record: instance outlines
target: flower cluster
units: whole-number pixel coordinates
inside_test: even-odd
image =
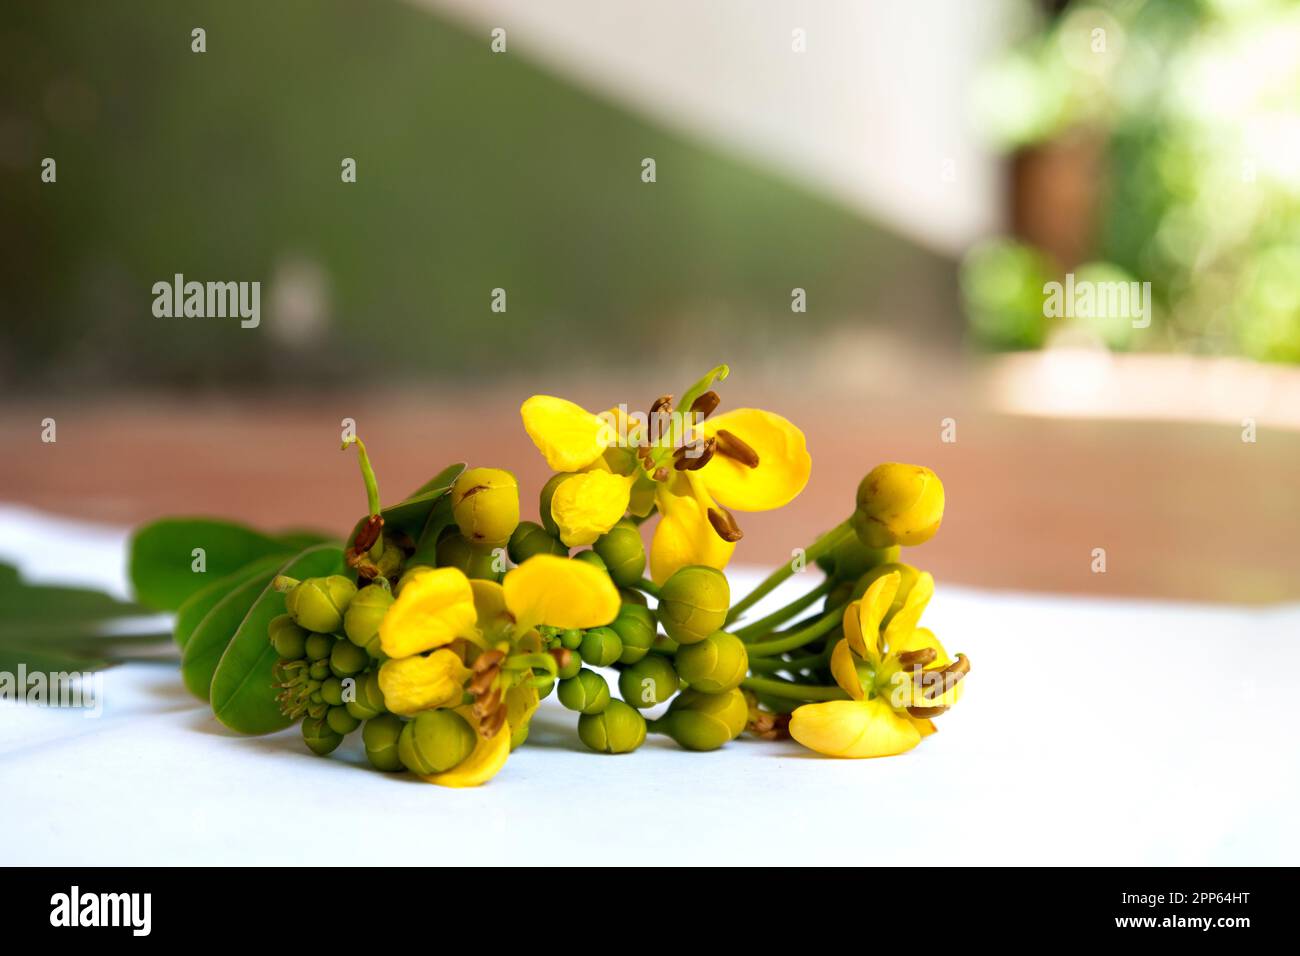
[[[903,753],[935,730],[933,718],[958,700],[970,662],[962,654],[952,658],[919,619],[934,590],[933,578],[900,561],[900,547],[921,544],[936,533],[944,510],[944,488],[932,470],[895,463],[880,465],[862,479],[853,513],[734,604],[725,570],[743,533],[735,513],[780,508],[804,490],[812,464],[801,431],[780,415],[749,407],[720,412],[721,398],[713,388],[729,371],[720,365],[690,387],[676,404],[665,394],[641,414],[620,407],[596,414],[562,398],[535,394],[521,405],[522,425],[555,474],[539,491],[540,522],[522,521],[518,481],[499,468],[457,468],[447,481],[385,511],[364,445],[356,441],[370,506],[344,551],[349,573],[307,579],[275,578],[286,611],[270,623],[280,711],[299,720],[309,749],[325,755],[359,727],[370,762],[379,770],[406,770],[444,786],[473,786],[492,778],[525,740],[540,700],[552,693],[577,716],[577,735],[594,751],[619,754],[639,748],[648,732],[663,734],[689,750],[712,751],[748,731],[759,739],[790,736],[813,751],[843,758]],[[825,579],[785,606],[755,619],[751,608],[804,566],[821,570]],[[417,534],[402,524],[420,503]],[[641,528],[657,516],[647,551]],[[668,704],[653,720],[645,712]]]

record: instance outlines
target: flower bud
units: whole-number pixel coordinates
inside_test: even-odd
[[[560,537],[560,529],[552,514],[551,504],[555,492],[559,485],[573,474],[567,472],[554,474],[543,486],[539,495],[539,509],[541,521],[545,531],[557,539]]]
[[[298,660],[306,655],[305,645],[308,637],[308,632],[296,625],[290,615],[284,614],[274,618],[268,626],[268,636],[279,657],[284,660]]]
[[[584,633],[581,629],[576,629],[565,630],[561,636],[561,645],[565,648],[576,652],[580,648]]]
[[[461,474],[450,489],[453,514],[463,536],[472,543],[492,548],[505,546],[519,523],[519,493],[517,481],[509,471],[493,468],[471,468]]]
[[[313,633],[308,634],[304,643],[304,651],[306,658],[310,661],[315,662],[328,659],[332,651],[335,639],[331,634]]]
[[[670,638],[682,645],[699,642],[723,627],[730,607],[730,592],[726,577],[717,569],[700,564],[680,568],[661,586],[657,614]]]
[[[606,533],[597,539],[593,546],[594,551],[602,558],[614,583],[620,587],[629,587],[642,579],[646,565],[646,555],[640,531],[635,524],[627,520],[622,520]]]
[[[452,567],[460,569],[468,578],[499,581],[504,571],[497,570],[497,557],[491,547],[472,544],[464,535],[454,532],[440,539],[436,547],[436,559],[439,567]]]
[[[882,626],[886,625],[903,606],[918,578],[920,573],[917,568],[905,563],[892,563],[879,566],[870,570],[859,579],[853,589],[851,600],[857,600],[863,597],[870,586],[877,579],[890,573],[897,572],[900,576],[900,583],[890,607],[882,620]]]
[[[373,583],[361,589],[351,603],[344,615],[344,632],[352,643],[366,650],[370,658],[378,658],[380,651],[378,634],[380,625],[388,609],[394,603],[394,597],[387,588]]]
[[[563,557],[568,557],[568,550],[559,539],[551,535],[539,524],[529,521],[523,521],[518,524],[508,543],[508,555],[514,563],[521,564],[529,558],[539,554],[550,554]]]
[[[622,643],[622,652],[618,662],[625,664],[633,664],[645,657],[654,641],[656,633],[656,623],[653,613],[645,606],[639,604],[623,603],[618,615],[609,627],[617,633]]]
[[[826,570],[827,574],[839,580],[855,581],[868,571],[880,565],[899,560],[900,549],[896,546],[884,548],[869,548],[855,535],[843,537],[829,552],[829,566]]]
[[[332,649],[329,661],[330,670],[333,676],[340,678],[352,676],[361,672],[370,662],[370,658],[366,651],[347,640],[337,640]]]
[[[386,712],[387,708],[379,682],[377,670],[356,677],[353,689],[353,699],[346,701],[345,705],[351,715],[359,719],[368,720]]]
[[[582,561],[591,565],[604,573],[608,574],[608,569],[604,561],[599,554],[592,550],[582,550],[573,555],[573,560],[577,560]]]
[[[562,705],[569,709],[584,714],[594,714],[603,711],[611,702],[608,685],[602,676],[589,669],[582,669],[576,676],[559,682],[557,696]]]
[[[398,771],[404,768],[398,752],[398,742],[405,722],[393,714],[382,714],[367,721],[361,733],[367,757],[372,765],[377,769],[388,772]]]
[[[331,676],[331,672],[328,657],[327,659],[315,661],[310,666],[308,672],[310,678],[316,681],[322,681]]]
[[[301,730],[304,740],[309,749],[317,755],[324,756],[336,749],[343,740],[343,736],[335,731],[328,725],[323,717],[310,716],[303,719]]]
[[[595,714],[588,713],[580,717],[578,723],[578,734],[583,743],[595,751],[614,754],[631,752],[643,743],[646,735],[646,724],[639,712],[624,702],[612,699],[602,712]]]
[[[894,545],[915,546],[928,540],[939,530],[944,508],[944,489],[937,475],[927,467],[895,463],[885,463],[874,468],[861,482],[857,491],[857,507],[851,521],[858,538],[868,548],[886,548]]]
[[[342,627],[343,615],[357,591],[356,584],[339,574],[326,577],[311,578],[300,582],[289,591],[285,598],[286,609],[297,624],[307,630],[319,633],[334,633]]]
[[[619,659],[623,651],[622,643],[617,632],[609,626],[586,629],[578,651],[585,664],[595,667],[603,667],[610,666]]]
[[[424,775],[444,772],[456,766],[469,756],[476,744],[476,732],[465,718],[451,710],[439,709],[419,713],[401,729],[398,742],[398,756],[403,765],[413,772]]]
[[[698,643],[681,647],[675,658],[677,672],[693,689],[708,694],[721,694],[738,687],[748,672],[748,658],[746,646],[738,637],[723,631],[718,631]]]
[[[680,745],[687,749],[701,751],[715,750],[742,733],[748,721],[749,709],[743,693],[737,688],[722,694],[707,694],[688,689],[676,698],[660,724],[663,730]]]
[[[565,658],[565,662],[557,667],[557,677],[562,680],[571,678],[575,676],[580,672],[583,662],[580,654],[575,651],[570,651]]]
[[[322,701],[332,706],[343,706],[343,684],[340,678],[332,676],[321,682],[319,693]]]
[[[345,736],[360,726],[361,721],[350,714],[345,706],[331,706],[327,712],[325,720],[329,728],[340,735]]]
[[[619,678],[619,693],[625,702],[638,709],[650,708],[666,701],[676,693],[680,685],[678,674],[673,665],[665,656],[652,654],[623,670]]]

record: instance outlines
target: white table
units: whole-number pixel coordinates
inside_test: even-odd
[[[908,755],[880,760],[840,761],[816,757],[795,744],[742,739],[713,754],[690,754],[655,736],[636,754],[612,757],[588,753],[575,736],[574,717],[550,698],[537,714],[529,742],[486,787],[458,792],[368,770],[356,739],[325,760],[306,753],[296,729],[258,740],[230,735],[182,687],[174,662],[130,664],[105,673],[103,715],[89,719],[81,712],[0,702],[0,814],[7,823],[0,855],[3,864],[299,863],[326,864],[567,862],[644,865],[681,863],[1080,864],[1300,863],[1300,768],[1295,677],[1300,671],[1300,605],[1265,609],[1077,599],[943,587],[942,581],[925,619],[952,651],[965,651],[974,663],[966,695],[933,736]],[[123,531],[56,520],[17,508],[0,506],[0,558],[19,563],[32,578],[95,584],[123,593]]]

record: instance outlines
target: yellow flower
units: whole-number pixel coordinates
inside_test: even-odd
[[[513,742],[521,742],[538,701],[531,668],[505,668],[511,654],[535,654],[541,647],[535,628],[544,624],[560,628],[591,628],[611,623],[619,612],[621,598],[608,576],[591,565],[551,555],[536,555],[505,575],[504,582],[472,581],[456,568],[418,569],[408,576],[380,625],[381,649],[392,658],[379,667],[379,682],[389,711],[408,716],[433,708],[453,708],[472,723],[477,736],[476,746],[467,759],[450,770],[423,778],[447,786],[472,786],[491,778],[503,765]],[[461,706],[469,698],[475,706]]]
[[[945,495],[942,483],[935,472],[927,467],[892,462],[878,465],[862,479],[857,492],[857,507],[851,521],[859,538],[867,547],[884,548],[897,545],[912,546],[921,544],[933,537],[941,524],[945,503]]]
[[[812,466],[803,433],[785,418],[760,409],[742,408],[709,418],[719,399],[708,388],[730,374],[726,366],[718,366],[687,390],[674,414],[670,395],[657,400],[648,416],[631,416],[621,407],[598,416],[571,402],[550,396],[533,396],[520,407],[524,427],[553,470],[573,473],[555,488],[550,508],[563,542],[572,547],[590,544],[615,525],[629,509],[640,517],[649,513],[652,501],[662,516],[651,544],[650,563],[652,579],[660,583],[680,567],[698,563],[724,569],[742,533],[729,509],[744,511],[770,510],[787,504],[805,487]]]
[[[927,573],[921,574],[902,606],[881,630],[901,580],[897,571],[874,580],[861,600],[849,604],[843,615],[844,638],[833,648],[830,667],[837,683],[852,699],[806,704],[794,710],[788,730],[804,746],[826,755],[853,758],[886,756],[906,752],[935,730],[931,718],[951,707],[960,697],[969,662],[962,654],[952,660],[932,632],[916,625],[933,592],[933,578]]]

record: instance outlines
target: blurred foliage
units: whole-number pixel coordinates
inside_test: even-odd
[[[1110,4],[1072,3],[988,70],[974,95],[979,124],[1008,150],[1029,150],[1076,135],[1100,136],[1105,144],[1104,182],[1099,183],[1093,269],[1110,270],[1110,275],[1152,283],[1153,327],[1134,336],[1113,328],[1091,330],[1113,347],[1174,348],[1297,363],[1300,354],[1300,5],[1274,0],[1119,0]],[[1053,325],[1029,291],[1056,277],[1061,265],[1009,238],[974,248],[964,261],[962,282],[968,315],[978,338],[995,348],[1040,346]]]
[[[151,383],[376,381],[484,375],[556,363],[574,373],[596,364],[701,352],[738,334],[756,348],[862,318],[877,302],[919,295],[932,315],[956,302],[952,267],[814,194],[643,121],[531,65],[525,38],[512,36],[509,54],[492,54],[489,40],[406,3],[341,1],[73,3],[13,5],[0,36],[0,316],[0,372],[9,383]],[[229,319],[154,319],[151,286],[177,273],[196,281],[262,281],[262,327],[248,332]],[[791,323],[790,289],[808,288],[812,308]],[[58,159],[58,184],[39,183],[40,162],[46,155]],[[358,183],[339,181],[344,156],[358,160]],[[489,311],[491,290],[507,289],[507,314]],[[191,53],[190,30],[207,30],[207,53]],[[641,183],[641,160],[657,161],[657,183]]]

